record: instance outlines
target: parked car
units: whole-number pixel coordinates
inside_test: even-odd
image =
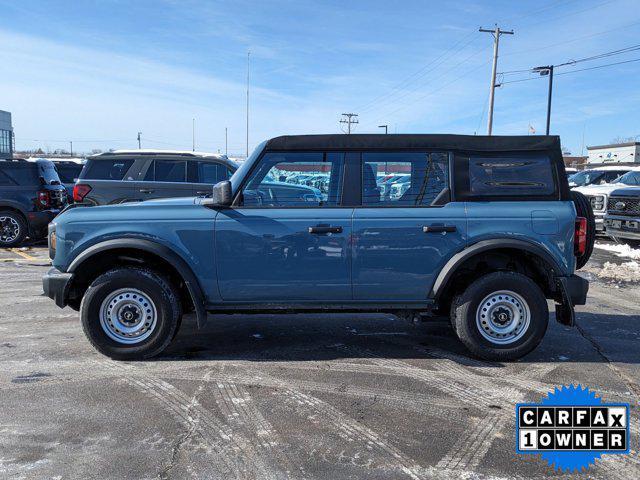
[[[69,199],[73,199],[73,191],[75,184],[78,179],[83,168],[83,163],[79,161],[67,160],[52,160],[55,166],[61,181],[67,190]]]
[[[603,185],[612,182],[635,167],[628,166],[605,166],[583,170],[574,174],[569,177],[569,185],[571,188],[588,186],[593,185]]]
[[[615,240],[619,242],[627,243],[635,248],[640,248],[640,186],[632,187],[614,190],[610,195],[609,202],[609,208],[605,220],[607,234]]]
[[[496,360],[517,359],[534,349],[544,336],[548,321],[547,298],[556,301],[556,319],[565,326],[574,324],[574,305],[584,305],[589,282],[573,273],[587,261],[593,247],[593,214],[583,195],[569,192],[558,137],[484,137],[449,135],[314,135],[278,137],[262,143],[230,179],[214,185],[212,198],[182,198],[90,208],[68,209],[50,225],[49,242],[53,268],[43,277],[43,291],[59,305],[79,309],[84,332],[97,350],[116,359],[149,358],[162,352],[176,335],[183,312],[194,311],[198,327],[204,326],[210,313],[319,312],[389,312],[408,317],[447,313],[459,338],[476,356]],[[331,178],[327,199],[306,200],[272,191],[273,179],[281,171],[308,171],[311,165],[322,166]],[[411,174],[411,186],[400,198],[384,198],[376,182],[376,171],[390,162],[403,164]]]
[[[74,188],[73,198],[75,202],[87,205],[106,205],[153,199],[196,196],[210,196],[214,184],[227,179],[237,170],[238,165],[222,155],[192,152],[163,151],[153,150],[122,150],[90,156]],[[322,198],[320,191],[316,188],[299,185],[293,185],[276,180],[276,175],[269,175],[269,194],[298,199],[302,202],[317,201]],[[261,202],[262,196],[255,200]]]
[[[578,187],[574,189],[585,195],[590,202],[595,216],[596,228],[598,232],[603,233],[606,229],[604,219],[609,203],[609,195],[614,191],[625,186],[636,186],[640,185],[640,167],[629,167],[629,170],[609,183],[599,184],[594,184],[582,187]]]
[[[74,187],[73,198],[76,203],[95,205],[105,205],[152,199],[204,195],[210,194],[213,184],[229,178],[237,168],[236,164],[222,155],[192,152],[149,150],[121,150],[90,156]]]
[[[44,159],[39,159],[31,162],[25,161],[0,161],[0,247],[5,248],[20,245],[28,235],[31,239],[38,239],[46,237],[47,231],[47,225],[67,204],[67,196],[66,191],[59,178],[53,163]]]

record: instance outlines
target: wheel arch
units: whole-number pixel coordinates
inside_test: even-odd
[[[130,264],[151,266],[164,273],[177,278],[181,283],[179,287],[183,301],[189,300],[196,314],[198,327],[201,328],[206,323],[207,315],[204,306],[204,294],[197,277],[184,259],[172,249],[152,240],[137,238],[123,238],[102,241],[86,249],[71,261],[66,271],[74,275],[69,294],[78,302],[89,283],[100,274],[116,266]]]
[[[463,272],[468,273],[471,268],[473,278],[492,271],[511,270],[518,271],[522,270],[539,283],[547,296],[551,297],[555,292],[555,277],[562,274],[563,268],[543,247],[527,241],[516,239],[492,239],[484,240],[467,247],[453,256],[443,267],[437,277],[429,294],[429,298],[441,303],[447,303],[457,291],[466,287],[470,283],[469,279],[461,278]]]
[[[24,220],[28,224],[27,212],[19,203],[15,202],[6,201],[2,201],[0,204],[0,210],[6,210],[15,212],[21,215]]]

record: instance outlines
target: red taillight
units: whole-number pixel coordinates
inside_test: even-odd
[[[74,202],[82,202],[86,195],[91,191],[91,187],[89,185],[83,184],[75,184],[73,190],[73,198]]]
[[[577,256],[581,256],[585,253],[587,244],[587,222],[586,218],[582,217],[577,217],[575,223],[574,248],[574,254]]]
[[[42,207],[49,207],[51,203],[51,199],[50,192],[46,190],[40,190],[42,191],[38,191],[37,202],[38,200],[38,205]]]

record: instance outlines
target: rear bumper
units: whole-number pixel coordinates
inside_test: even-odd
[[[57,306],[61,308],[65,307],[67,305],[67,301],[69,288],[73,274],[61,272],[54,267],[53,266],[43,277],[43,290],[45,295],[54,300]]]
[[[585,279],[577,275],[572,275],[565,277],[558,277],[558,279],[562,285],[567,298],[571,303],[573,305],[585,305],[589,286],[589,282]]]

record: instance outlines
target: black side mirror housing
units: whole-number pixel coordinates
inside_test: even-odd
[[[233,200],[232,191],[232,186],[230,181],[224,180],[214,185],[212,190],[212,194],[211,201],[210,205],[216,207],[223,207],[230,206]]]

